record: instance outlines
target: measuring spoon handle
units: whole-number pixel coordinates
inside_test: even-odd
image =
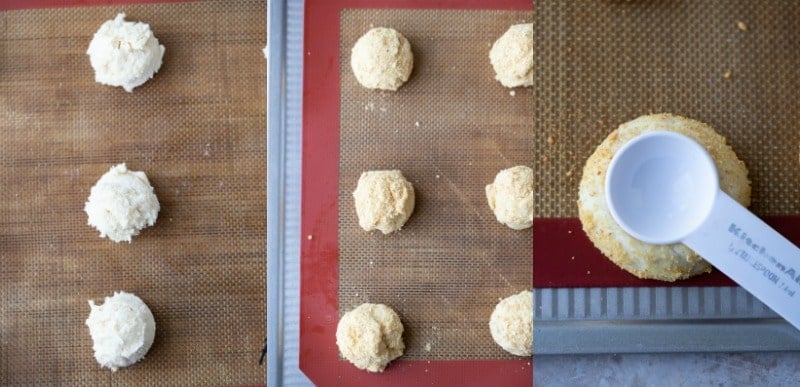
[[[744,207],[720,190],[711,213],[702,225],[694,232],[685,238],[682,242],[752,294],[798,329],[800,329],[800,249]]]

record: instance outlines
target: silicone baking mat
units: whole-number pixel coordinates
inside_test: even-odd
[[[535,71],[534,80],[534,145],[536,193],[534,203],[535,287],[664,286],[664,282],[639,280],[611,264],[587,239],[577,218],[577,190],[584,162],[598,144],[616,127],[643,114],[668,112],[704,121],[721,133],[748,167],[753,189],[752,210],[794,242],[800,243],[800,167],[798,163],[800,103],[794,94],[800,84],[797,68],[800,4],[791,1],[757,2],[704,0],[687,2],[661,1],[538,2],[534,22]],[[731,285],[730,280],[717,273],[677,282],[674,286]]]
[[[212,1],[206,2],[4,11],[0,15],[0,180],[0,385],[188,384],[201,385],[264,383],[265,373],[258,361],[265,333],[265,61],[261,50],[265,43],[265,3],[261,1]],[[113,165],[123,162],[147,173],[161,204],[158,222],[133,239],[133,243],[113,243],[88,226],[83,207],[92,184]],[[127,13],[127,20],[148,22],[165,50],[164,64],[154,78],[131,93],[97,83],[85,52],[96,29],[119,12]],[[156,341],[142,362],[114,373],[100,368],[93,356],[91,339],[84,323],[89,313],[88,299],[98,302],[120,290],[136,293],[151,307],[157,324]],[[2,3],[7,7],[64,5],[68,2]]]
[[[531,115],[534,103],[529,89],[517,89],[514,96],[494,79],[488,56],[489,45],[512,24],[530,20],[531,13],[523,11],[365,10],[344,10],[341,16],[340,74],[341,92],[339,191],[339,315],[365,302],[380,302],[392,306],[401,316],[407,329],[405,359],[513,359],[494,343],[487,329],[488,317],[499,299],[531,288],[531,230],[515,231],[497,222],[487,203],[484,185],[491,183],[499,170],[517,165],[532,165]],[[411,80],[396,93],[378,92],[365,89],[356,80],[349,65],[350,48],[371,25],[392,26],[407,36],[414,50],[417,70]],[[415,185],[416,200],[414,215],[400,231],[391,235],[364,232],[358,225],[352,194],[361,172],[376,169],[399,169]]]
[[[500,169],[531,163],[533,98],[530,89],[517,88],[512,95],[496,81],[487,56],[492,43],[512,24],[531,21],[531,1],[480,2],[368,2],[352,1],[306,3],[303,195],[301,270],[302,276],[300,366],[313,382],[323,384],[346,380],[352,384],[386,385],[401,383],[463,384],[467,382],[526,386],[533,382],[531,359],[510,357],[492,342],[487,321],[498,299],[532,287],[531,230],[513,231],[498,223],[486,203],[484,188]],[[404,323],[405,356],[392,363],[382,375],[363,372],[339,357],[334,335],[339,316],[362,302],[382,302],[396,309]],[[417,196],[415,213],[401,232],[387,236],[377,233],[367,234],[356,225],[351,193],[360,173],[368,169],[400,169],[415,186]],[[395,93],[365,90],[357,84],[349,68],[350,46],[372,26],[392,26],[409,38],[416,59],[410,81]]]

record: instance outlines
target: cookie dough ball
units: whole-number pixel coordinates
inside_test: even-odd
[[[485,188],[489,206],[493,211],[498,221],[515,230],[521,230],[531,227],[533,222],[533,170],[526,166],[516,166],[500,171],[496,176],[494,182]]]
[[[511,26],[494,44],[490,51],[489,57],[496,74],[496,79],[504,86],[510,88],[522,86],[533,86],[533,23],[519,24]]]
[[[694,252],[683,244],[653,245],[642,242],[629,235],[615,222],[608,208],[604,190],[607,168],[614,154],[625,144],[637,136],[649,132],[663,130],[675,132],[688,136],[703,145],[710,154],[718,171],[720,188],[735,200],[745,206],[749,206],[751,189],[746,166],[736,155],[725,139],[706,124],[683,117],[667,114],[642,116],[622,125],[605,139],[587,160],[579,186],[578,210],[584,231],[597,248],[618,266],[640,278],[673,281],[712,271],[711,266]]]
[[[94,356],[100,365],[116,372],[118,368],[130,366],[143,358],[153,343],[155,335],[155,323],[153,315],[145,303],[138,297],[132,294],[124,292],[117,292],[111,297],[106,297],[104,304],[97,306],[93,301],[89,301],[91,311],[86,323],[93,341]]]
[[[411,183],[407,181],[399,170],[386,170],[384,171],[369,171],[362,173],[353,196],[355,200],[355,207],[360,226],[366,231],[379,230],[385,235],[401,229],[413,212],[415,203],[414,189]]]
[[[125,13],[119,13],[114,20],[106,21],[95,34],[87,51],[92,66],[95,71],[95,80],[99,83],[111,86],[121,86],[128,92],[141,85],[151,78],[160,68],[165,49],[163,45],[159,45],[148,24],[137,22],[138,23],[124,21]]]
[[[533,346],[533,293],[530,291],[523,291],[515,295],[510,296],[500,301],[495,308],[491,316],[489,325],[492,337],[496,343],[509,353],[519,356],[532,356]]]
[[[124,163],[115,166],[102,176],[92,188],[84,209],[88,216],[88,224],[96,228],[100,233],[100,237],[107,237],[115,242],[126,241],[130,243],[132,236],[138,235],[140,230],[155,223],[160,208],[158,200],[144,172],[140,171],[129,171]]]
[[[382,372],[388,363],[403,354],[404,346],[402,336],[404,328],[397,314],[386,305],[365,303],[342,316],[337,326],[336,337],[337,345],[343,357],[360,369],[372,372]]]
[[[359,39],[352,48],[351,59],[351,66],[356,78],[361,85],[370,89],[378,89],[395,91],[407,81],[413,68],[413,56],[409,42],[401,33],[391,28],[378,27],[370,30]]]

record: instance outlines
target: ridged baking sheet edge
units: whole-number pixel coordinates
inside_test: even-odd
[[[800,350],[800,332],[743,289],[739,287],[624,287],[620,288],[540,288],[534,290],[534,355],[565,354],[690,352],[724,352]]]
[[[301,179],[302,104],[303,0],[276,0],[268,2],[268,83],[267,158],[268,162],[267,229],[267,386],[313,386],[299,368],[300,213]]]

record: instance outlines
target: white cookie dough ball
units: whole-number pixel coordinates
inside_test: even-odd
[[[516,166],[500,171],[496,176],[494,182],[485,188],[489,206],[493,211],[498,221],[515,230],[521,230],[531,227],[533,222],[533,170],[526,166]]]
[[[360,369],[372,372],[382,372],[388,363],[403,354],[404,346],[402,336],[404,328],[397,314],[386,305],[365,303],[342,316],[338,324],[336,334],[336,343],[343,357]]]
[[[496,343],[509,353],[519,356],[532,356],[533,350],[533,293],[530,291],[523,291],[515,295],[510,296],[500,301],[495,308],[491,316],[489,325],[492,337]]]
[[[384,170],[382,171],[368,171],[363,173],[359,179],[356,189],[353,193],[356,211],[359,221],[359,225],[366,231],[380,230],[384,235],[401,229],[413,212],[415,203],[415,197],[413,185],[405,179],[400,170]]]
[[[413,56],[409,42],[401,33],[391,28],[376,27],[370,30],[357,40],[352,49],[351,56],[351,66],[356,78],[361,85],[370,89],[378,89],[395,91],[407,81],[413,68]]]
[[[94,356],[100,365],[116,372],[118,368],[130,366],[143,358],[153,343],[155,335],[155,323],[153,315],[145,303],[138,297],[132,294],[124,292],[117,292],[111,297],[106,297],[104,304],[97,306],[91,299],[89,303],[91,311],[86,323],[93,341]]]
[[[489,57],[496,74],[496,79],[504,86],[510,88],[522,86],[533,86],[533,23],[526,24],[519,24],[511,26],[500,38],[496,40],[490,51]]]
[[[141,85],[151,78],[160,69],[165,48],[161,45],[153,34],[148,24],[137,22],[128,22],[124,20],[125,14],[120,12],[114,20],[106,21],[95,34],[87,51],[92,66],[95,71],[95,80],[99,83],[111,86],[121,86],[128,92]]]
[[[138,235],[140,230],[154,224],[157,218],[160,208],[158,200],[144,172],[140,171],[129,171],[124,163],[113,167],[97,181],[96,185],[91,188],[90,195],[84,209],[88,216],[88,224],[96,228],[100,233],[100,237],[107,237],[115,242],[126,241],[130,243],[132,236]]]

